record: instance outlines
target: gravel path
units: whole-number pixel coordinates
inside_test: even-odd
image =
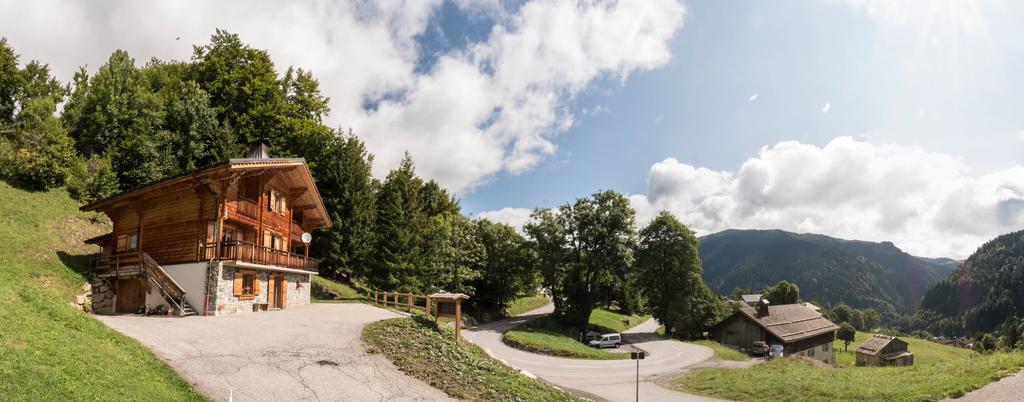
[[[383,356],[367,353],[361,338],[362,326],[375,321],[400,315],[365,304],[328,304],[324,303],[291,308],[285,310],[218,317],[197,317],[175,318],[130,316],[96,316],[100,321],[146,345],[210,399],[216,401],[226,401],[231,395],[236,401],[319,400],[381,401],[450,400],[444,393],[418,380],[405,375]]]
[[[563,358],[531,353],[509,347],[501,341],[502,334],[512,328],[551,312],[554,308],[550,304],[539,309],[509,319],[481,325],[465,331],[464,338],[477,344],[494,357],[515,368],[536,376],[545,381],[590,399],[616,401],[633,401],[636,397],[636,362],[628,360],[588,360]],[[639,399],[649,401],[712,401],[712,399],[681,393],[658,386],[656,382],[682,373],[688,367],[713,357],[713,351],[707,347],[661,338],[654,333],[658,326],[653,319],[623,333],[625,340],[650,353],[649,357],[640,363]]]

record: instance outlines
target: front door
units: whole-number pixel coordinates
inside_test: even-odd
[[[118,279],[116,284],[117,288],[116,293],[116,313],[136,313],[140,307],[144,305],[146,297],[146,290],[141,278],[130,278],[128,279]]]
[[[283,276],[280,275],[276,276],[271,275],[269,281],[269,285],[268,302],[271,308],[284,308],[286,301],[287,283]]]

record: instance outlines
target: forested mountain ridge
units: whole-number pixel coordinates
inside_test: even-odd
[[[920,309],[910,321],[911,329],[925,330],[937,335],[958,336],[972,336],[980,332],[991,332],[1016,317],[1024,316],[1024,230],[998,236],[981,246],[947,278],[928,289],[924,296]]]
[[[816,301],[830,307],[842,303],[859,308],[875,308],[886,323],[894,323],[902,316],[910,315],[915,311],[927,288],[941,280],[952,271],[955,264],[954,260],[921,258],[905,253],[890,242],[881,243],[840,239],[818,234],[800,234],[777,230],[728,230],[705,236],[701,239],[700,252],[705,280],[711,288],[720,294],[728,294],[735,288],[758,290],[784,280],[800,285],[802,299]]]

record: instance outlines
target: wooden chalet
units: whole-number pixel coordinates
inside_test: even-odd
[[[736,312],[715,325],[709,331],[713,339],[721,344],[749,350],[755,341],[761,341],[770,344],[783,344],[784,355],[797,355],[818,360],[826,364],[835,365],[835,358],[832,343],[839,327],[818,313],[800,304],[771,305],[768,299],[761,298],[754,307],[742,306]]]
[[[908,351],[908,343],[896,337],[879,334],[875,334],[859,346],[856,351],[856,366],[909,366],[914,364],[914,354]]]
[[[92,277],[94,311],[98,313],[134,313],[148,306],[166,305],[177,315],[203,314],[214,315],[289,307],[309,303],[310,276],[318,273],[318,260],[309,257],[309,232],[330,226],[331,222],[304,159],[298,158],[270,158],[268,154],[269,140],[256,142],[245,158],[230,160],[175,176],[83,206],[82,211],[101,211],[113,222],[113,232],[85,241],[102,247],[102,255],[94,261]]]

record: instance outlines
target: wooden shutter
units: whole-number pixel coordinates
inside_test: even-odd
[[[239,271],[236,270],[233,274],[233,292],[234,296],[238,296],[242,295],[243,283],[243,274]]]
[[[282,276],[280,279],[281,295],[281,299],[280,304],[282,308],[287,307],[287,296],[288,290],[286,277]]]
[[[258,296],[260,292],[260,275],[255,273],[252,275],[254,276],[253,281],[253,294]]]

